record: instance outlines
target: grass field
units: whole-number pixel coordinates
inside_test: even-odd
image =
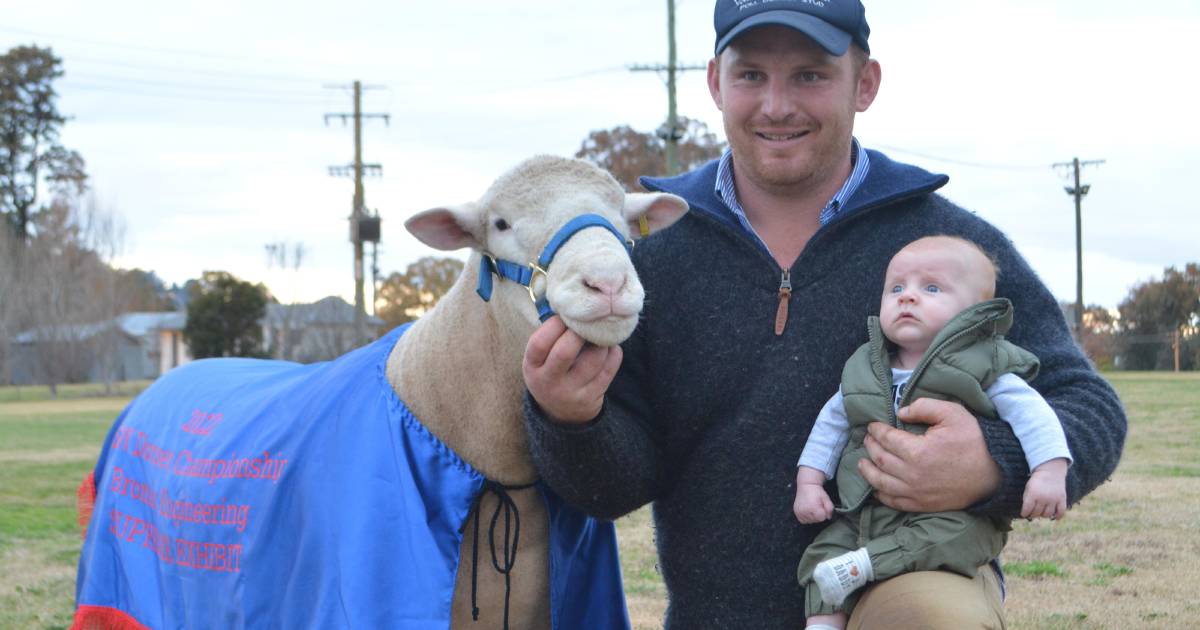
[[[1124,458],[1112,481],[1092,494],[1059,523],[1018,523],[1003,558],[1009,578],[1008,619],[1013,629],[1086,628],[1200,628],[1200,570],[1193,563],[1200,551],[1200,374],[1109,373],[1129,411],[1131,426]],[[0,388],[0,628],[67,628],[70,624],[80,539],[75,518],[75,488],[93,465],[109,425],[129,397],[102,397],[96,387],[62,388],[56,401],[41,388]],[[631,614],[638,628],[659,628],[666,595],[658,576],[649,513],[645,508],[619,521],[626,590]],[[144,383],[123,386],[130,393],[144,387]]]

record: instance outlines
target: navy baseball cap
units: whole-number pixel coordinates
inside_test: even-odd
[[[809,37],[831,54],[838,56],[845,54],[852,41],[869,54],[868,39],[870,30],[865,17],[865,8],[860,0],[717,0],[714,13],[714,23],[716,34],[715,54],[720,54],[734,38],[748,30],[762,25],[781,25],[795,29]]]

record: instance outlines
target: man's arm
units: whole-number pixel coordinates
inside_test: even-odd
[[[1013,301],[1016,317],[1008,339],[1039,357],[1041,366],[1038,377],[1030,383],[1049,404],[1062,425],[1074,461],[1068,472],[1067,483],[1068,505],[1076,503],[1110,477],[1120,458],[1127,431],[1127,421],[1123,406],[1111,385],[1098,374],[1073,340],[1057,302],[1024,261],[1009,247],[1000,261],[1003,275],[998,289]],[[1023,489],[1030,473],[1022,450],[1019,461],[997,459],[1005,478],[1003,491],[978,507],[980,511],[991,514],[1013,516],[1020,513]],[[1007,423],[983,423],[990,450],[994,442],[1016,443],[1016,439]]]
[[[644,389],[647,382],[641,362],[641,325],[622,348],[604,349],[586,345],[555,316],[536,330],[527,347],[524,368],[527,387],[525,417],[531,454],[541,477],[565,500],[590,515],[613,520],[653,500],[659,491],[661,454],[649,428],[650,409]]]

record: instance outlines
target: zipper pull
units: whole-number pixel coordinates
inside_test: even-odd
[[[791,297],[792,287],[790,280],[790,270],[784,269],[782,273],[781,281],[779,289],[779,301],[775,321],[775,327],[774,331],[776,336],[780,336],[784,331],[787,322],[788,312],[788,305]]]

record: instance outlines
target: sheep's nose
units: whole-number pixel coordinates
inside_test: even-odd
[[[606,296],[614,296],[620,293],[626,286],[628,282],[628,276],[624,274],[614,275],[596,276],[584,278],[583,283],[588,289]]]

